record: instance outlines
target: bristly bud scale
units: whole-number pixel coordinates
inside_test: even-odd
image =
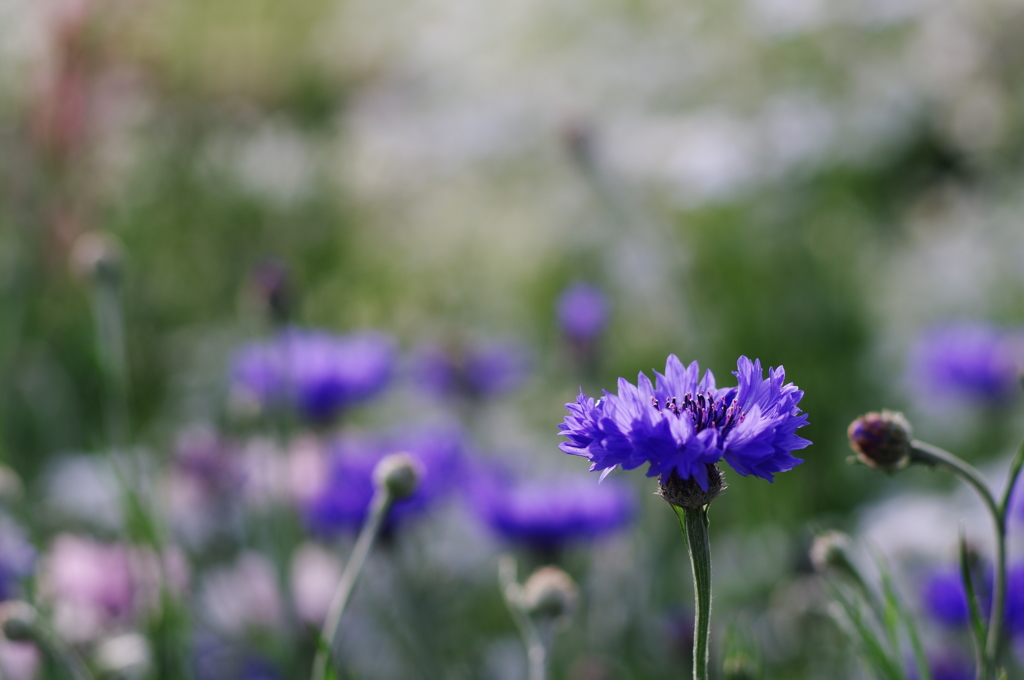
[[[524,584],[522,592],[522,605],[527,614],[535,618],[555,622],[567,619],[574,612],[578,598],[578,589],[572,578],[563,570],[554,566],[545,566],[534,572]]]
[[[375,486],[381,489],[386,489],[394,500],[401,500],[409,497],[415,492],[423,475],[422,466],[418,460],[408,453],[395,453],[384,457],[375,467],[373,475]]]
[[[885,410],[866,414],[853,421],[847,429],[851,447],[856,453],[859,461],[872,468],[888,471],[892,471],[903,468],[910,462],[911,444],[911,426],[902,413]]]
[[[673,506],[689,509],[699,509],[707,505],[724,491],[727,486],[722,471],[714,464],[707,464],[707,474],[708,486],[707,490],[702,489],[694,478],[683,479],[675,472],[668,476],[663,476],[659,482],[659,495]]]

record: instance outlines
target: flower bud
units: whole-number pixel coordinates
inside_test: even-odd
[[[757,662],[746,651],[738,650],[728,655],[723,662],[723,673],[725,680],[755,680],[763,676],[759,671]]]
[[[70,257],[71,268],[75,274],[85,279],[109,280],[116,281],[120,275],[123,258],[123,250],[118,240],[112,235],[101,232],[86,232],[79,236],[73,244]]]
[[[38,616],[36,610],[28,603],[21,601],[9,601],[0,605],[0,621],[2,621],[2,630],[7,639],[15,642],[34,641],[38,636],[38,629],[36,624]]]
[[[668,502],[674,506],[690,509],[699,509],[707,505],[723,491],[726,487],[723,474],[715,464],[707,464],[708,486],[707,490],[702,489],[693,478],[681,479],[674,470],[666,480],[663,476],[659,483],[659,494]]]
[[[381,460],[374,469],[373,476],[375,486],[380,489],[386,489],[391,496],[393,500],[401,500],[410,496],[415,492],[423,473],[422,465],[416,458],[406,453],[389,454]]]
[[[850,542],[849,537],[844,533],[832,530],[818,535],[814,538],[810,552],[810,559],[816,571],[823,573],[836,568],[843,568],[848,562],[847,552]]]
[[[853,421],[847,429],[851,447],[858,455],[858,460],[872,468],[891,471],[904,467],[909,463],[911,448],[911,426],[902,413],[885,410],[866,414]]]
[[[553,566],[545,566],[534,572],[524,584],[522,592],[522,607],[531,617],[553,621],[568,618],[575,609],[578,598],[578,588],[570,576],[560,568]]]

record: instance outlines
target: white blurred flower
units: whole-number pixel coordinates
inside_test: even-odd
[[[216,629],[229,636],[240,637],[253,629],[277,629],[283,624],[283,605],[274,566],[265,556],[254,552],[247,552],[240,555],[233,564],[210,571],[203,580],[200,590],[200,607],[207,621]]]
[[[314,543],[304,543],[298,547],[292,557],[290,571],[290,585],[296,613],[301,620],[319,626],[323,624],[333,595],[341,576],[343,569],[341,562],[332,552]]]

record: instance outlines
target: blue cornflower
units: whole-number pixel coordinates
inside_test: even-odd
[[[307,419],[320,422],[330,420],[345,408],[372,397],[385,387],[390,379],[396,356],[395,343],[388,335],[370,331],[341,336],[319,331],[288,329],[271,340],[248,344],[237,351],[231,364],[231,381],[235,392],[264,408],[287,404],[292,406]]]
[[[22,528],[6,515],[0,515],[0,601],[12,598],[18,594],[19,581],[30,574],[35,563],[36,552],[33,546],[29,543],[26,535]]]
[[[937,622],[949,627],[958,627],[965,626],[969,621],[970,615],[966,592],[964,588],[962,578],[958,570],[952,569],[947,569],[934,572],[925,578],[921,591],[921,596],[926,612]],[[982,610],[987,612],[991,603],[986,603]]]
[[[937,395],[979,401],[985,404],[1002,404],[1013,398],[1019,391],[1018,377],[1019,363],[1024,357],[1020,332],[981,322],[960,321],[935,325],[924,330],[912,346],[910,361],[910,379],[914,387],[925,397],[931,398]]]
[[[431,427],[391,434],[343,435],[332,442],[328,454],[326,477],[316,492],[302,503],[301,512],[309,528],[318,533],[330,533],[343,530],[358,531],[365,519],[374,493],[373,471],[379,461],[388,454],[400,452],[408,453],[421,464],[422,474],[415,492],[410,497],[394,502],[387,519],[389,527],[419,513],[451,491],[460,479],[465,457],[465,440],[461,431],[453,427]]]
[[[494,341],[474,344],[461,348],[445,348],[433,345],[422,346],[416,353],[413,360],[413,378],[420,388],[435,395],[445,397],[463,397],[469,399],[497,397],[512,391],[521,385],[529,373],[531,359],[527,350],[520,344],[509,341]]]
[[[736,387],[718,388],[710,370],[700,380],[696,361],[685,367],[674,354],[668,357],[665,375],[656,372],[656,385],[641,372],[636,387],[620,377],[617,395],[606,392],[598,403],[581,392],[576,402],[565,405],[569,412],[559,430],[569,440],[560,444],[561,451],[590,459],[592,471],[603,470],[602,478],[618,465],[627,470],[649,463],[648,476],[660,475],[663,482],[675,473],[682,481],[691,479],[705,492],[709,488],[708,468],[724,458],[740,475],[754,475],[772,481],[774,473],[788,470],[803,461],[789,454],[811,443],[794,432],[808,421],[797,405],[804,393],[792,383],[786,383],[783,367],[771,369],[766,380],[759,362],[740,357],[735,375],[739,383]]]
[[[597,337],[606,327],[608,316],[608,304],[604,293],[594,285],[581,282],[577,282],[570,285],[559,297],[557,305],[557,315],[561,331],[571,339],[581,342],[589,341]]]
[[[577,478],[530,480],[516,483],[497,476],[480,475],[474,483],[471,498],[476,513],[496,535],[509,541],[520,543],[539,550],[552,550],[577,541],[595,539],[606,535],[626,525],[635,515],[636,503],[632,490],[622,484],[605,484],[595,487],[585,479]]]

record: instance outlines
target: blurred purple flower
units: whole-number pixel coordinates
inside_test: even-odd
[[[321,331],[289,329],[268,341],[250,343],[239,349],[232,359],[230,373],[231,383],[235,393],[263,408],[289,404],[310,421],[328,421],[344,409],[375,395],[383,389],[390,379],[396,356],[396,348],[393,339],[386,335],[369,331],[340,336]]]
[[[636,508],[634,493],[626,485],[611,483],[596,485],[584,478],[572,478],[532,480],[515,483],[495,475],[481,475],[474,480],[470,499],[477,514],[495,534],[504,539],[542,550],[555,549],[576,541],[596,539],[624,526],[633,518]]]
[[[36,552],[34,548],[28,541],[25,533],[19,525],[5,515],[0,515],[0,602],[17,596],[18,582],[31,573],[35,562]]]
[[[946,651],[938,654],[929,655],[928,663],[931,674],[933,680],[975,680],[975,671],[973,663],[964,656]],[[920,680],[915,666],[911,663],[908,667],[908,679],[913,680]]]
[[[393,434],[362,435],[343,435],[333,442],[328,453],[326,477],[316,491],[300,502],[300,509],[310,529],[321,534],[343,530],[358,530],[365,518],[374,492],[372,473],[378,461],[390,453],[405,452],[417,458],[423,467],[423,476],[415,493],[408,498],[397,502],[392,506],[386,525],[391,527],[421,512],[448,493],[459,481],[465,454],[464,436],[458,429],[451,427],[433,427]]]
[[[575,282],[565,289],[559,298],[557,305],[557,315],[560,328],[564,334],[573,340],[583,342],[593,340],[605,329],[608,317],[608,306],[606,297],[601,290],[594,285],[582,282]]]
[[[420,388],[437,396],[476,398],[501,396],[519,387],[528,375],[531,359],[526,348],[517,343],[506,341],[485,343],[459,350],[451,350],[432,345],[422,347],[414,354],[412,371],[414,380]]]
[[[641,372],[636,387],[620,377],[617,396],[606,391],[598,403],[581,392],[575,403],[566,404],[569,412],[559,430],[568,440],[559,446],[563,452],[588,458],[592,471],[604,470],[602,477],[618,465],[628,470],[649,463],[648,476],[660,475],[664,482],[674,471],[682,480],[692,479],[706,492],[708,488],[708,467],[724,458],[740,475],[754,475],[772,481],[774,473],[789,470],[802,461],[789,454],[811,444],[794,433],[808,421],[797,405],[804,394],[793,383],[785,383],[784,368],[770,369],[766,380],[759,361],[739,357],[736,388],[717,388],[710,370],[699,380],[699,367],[695,361],[686,367],[673,355],[668,358],[665,376],[656,372],[657,386]]]
[[[988,323],[963,321],[934,325],[925,329],[918,337],[911,350],[909,366],[911,383],[924,397],[941,396],[975,400],[988,404],[996,404],[1008,402],[1019,392],[1018,375],[1022,353],[1021,334]]]
[[[921,590],[921,596],[926,612],[938,623],[951,627],[959,627],[967,625],[969,621],[969,611],[966,593],[959,570],[953,569],[948,569],[935,572],[926,577]],[[988,609],[987,604],[984,609]]]
[[[208,491],[213,493],[238,490],[245,481],[245,474],[241,468],[238,447],[235,443],[221,438],[211,429],[204,427],[192,427],[180,433],[175,442],[174,451],[175,471],[192,479]]]

